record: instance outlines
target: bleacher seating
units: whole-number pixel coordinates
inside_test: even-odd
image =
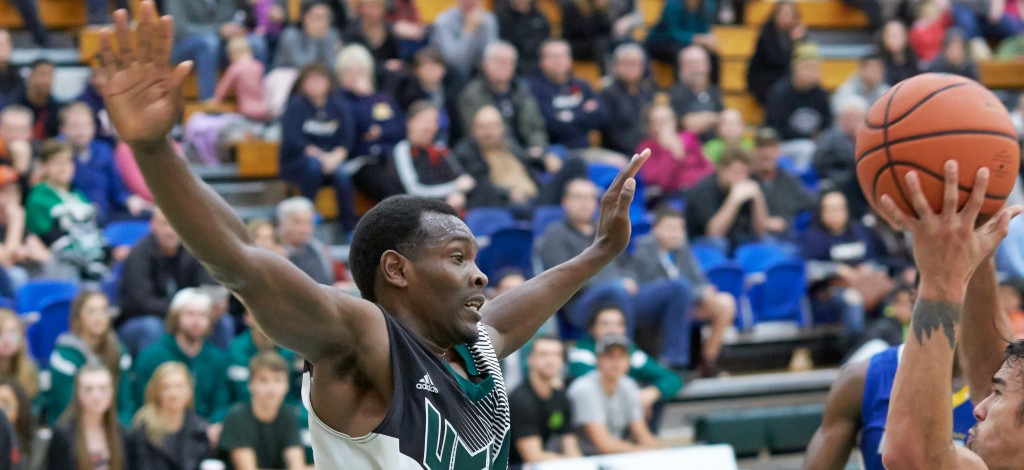
[[[64,29],[84,26],[87,21],[85,2],[77,0],[35,0],[41,21],[45,27],[52,29]],[[0,28],[20,28],[24,26],[21,16],[10,0],[0,0]]]

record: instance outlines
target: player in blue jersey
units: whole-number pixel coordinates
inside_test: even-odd
[[[218,281],[233,291],[275,342],[302,355],[313,366],[304,378],[303,399],[307,406],[316,466],[331,469],[499,469],[507,466],[510,441],[508,404],[498,360],[521,347],[584,283],[625,249],[630,236],[629,207],[637,184],[633,178],[650,152],[635,156],[603,196],[594,244],[578,256],[483,305],[487,279],[474,262],[479,248],[472,234],[449,205],[427,199],[402,197],[385,200],[365,215],[354,232],[349,259],[362,299],[328,286],[319,285],[284,258],[255,245],[231,207],[194,176],[173,148],[167,135],[182,112],[182,86],[192,64],[169,65],[175,36],[189,33],[175,30],[171,17],[157,18],[153,1],[145,0],[140,9],[136,38],[132,38],[126,11],[115,12],[115,29],[100,32],[100,73],[107,82],[103,100],[120,138],[129,144],[156,201],[185,244]]]
[[[958,162],[948,160],[944,166],[944,185],[941,210],[937,213],[930,207],[921,189],[922,184],[915,170],[906,174],[907,194],[916,215],[910,215],[897,208],[891,197],[883,196],[880,211],[894,227],[907,229],[913,237],[913,252],[920,275],[918,298],[912,316],[910,330],[892,388],[882,460],[887,469],[1021,469],[1024,458],[1024,341],[1006,344],[1010,337],[1007,318],[997,306],[995,287],[991,289],[992,308],[976,309],[967,306],[969,280],[1005,237],[1010,219],[1023,211],[1020,206],[1007,207],[979,224],[978,215],[986,196],[990,171],[1003,171],[999,168],[980,168],[974,176],[974,186],[962,209],[956,210],[961,199]],[[969,432],[966,448],[952,443],[953,414],[948,408],[953,397],[951,375],[957,342],[961,335],[964,373],[972,393],[982,401],[975,408],[976,424]]]

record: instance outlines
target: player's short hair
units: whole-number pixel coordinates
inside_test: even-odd
[[[1024,363],[1024,339],[1009,342],[1005,350],[1005,362],[1012,366],[1022,363]],[[1024,427],[1024,401],[1022,401],[1017,405],[1015,424],[1017,428]]]
[[[263,370],[276,373],[288,374],[288,364],[280,354],[275,351],[264,351],[251,358],[249,362],[250,381],[255,377],[257,372]]]
[[[364,215],[356,226],[350,247],[350,264],[355,282],[363,298],[376,303],[375,281],[381,257],[387,250],[393,250],[411,259],[416,256],[423,240],[427,235],[423,229],[422,220],[424,214],[435,213],[458,217],[457,211],[449,205],[441,201],[404,195],[387,198]]]

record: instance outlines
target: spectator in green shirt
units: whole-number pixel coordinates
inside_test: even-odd
[[[250,360],[248,387],[251,399],[235,404],[226,415],[218,449],[228,464],[237,470],[276,469],[298,470],[306,468],[305,453],[301,443],[299,427],[295,414],[284,401],[289,388],[289,364],[275,351],[263,351]]]
[[[213,314],[213,303],[209,296],[197,288],[186,288],[178,292],[172,299],[166,322],[167,334],[162,335],[158,341],[141,352],[135,362],[135,390],[133,397],[136,403],[141,403],[146,386],[155,369],[163,363],[175,361],[185,364],[194,379],[195,410],[199,416],[214,423],[221,422],[227,407],[230,393],[227,377],[228,359],[226,353],[207,342],[211,327],[211,318]]]
[[[631,343],[628,349],[629,357],[629,366],[628,375],[640,385],[640,399],[645,413],[649,418],[649,427],[656,433],[663,404],[671,400],[682,387],[683,381],[678,375],[662,365]],[[568,352],[570,378],[576,379],[595,369],[597,362],[595,339],[610,334],[626,335],[625,316],[619,308],[609,305],[604,305],[596,308],[590,322],[588,333],[579,339]]]
[[[71,330],[58,337],[49,361],[50,389],[44,393],[48,419],[51,426],[56,422],[72,399],[75,374],[85,364],[100,364],[109,370],[115,385],[118,415],[122,424],[129,425],[135,409],[133,402],[130,376],[131,358],[112,330],[108,299],[103,293],[95,291],[82,291],[72,303],[69,320]]]
[[[227,371],[228,377],[231,384],[231,403],[238,403],[250,400],[250,361],[260,353],[269,351],[278,353],[285,361],[288,366],[289,375],[288,379],[289,389],[286,399],[287,403],[303,409],[300,390],[303,367],[303,359],[291,351],[277,345],[265,334],[249,312],[244,313],[244,322],[249,328],[244,332],[240,334],[231,342],[229,350],[230,364]]]

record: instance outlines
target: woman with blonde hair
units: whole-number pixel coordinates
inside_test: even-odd
[[[405,133],[404,120],[400,109],[395,101],[389,95],[378,92],[375,80],[375,63],[371,54],[363,45],[353,44],[342,49],[338,54],[334,69],[335,74],[341,90],[336,96],[346,108],[351,110],[355,128],[355,144],[349,153],[350,158],[368,155],[381,155],[389,152],[391,147],[403,139]]]
[[[131,357],[118,339],[112,327],[108,300],[105,294],[97,291],[83,291],[77,296],[72,305],[69,317],[70,330],[57,338],[54,350],[50,357],[50,387],[46,394],[46,407],[50,425],[54,423],[72,399],[74,378],[78,369],[87,364],[101,364],[112,374],[120,421],[126,425],[130,423],[134,407],[130,379]]]
[[[5,308],[0,308],[0,379],[11,378],[19,383],[30,400],[34,400],[39,390],[39,370],[28,352],[25,338],[25,330],[17,316],[13,311]]]
[[[148,470],[178,469],[187,470],[198,469],[202,461],[210,456],[212,437],[208,435],[207,423],[194,412],[192,379],[186,366],[179,362],[166,362],[155,369],[145,389],[145,402],[136,414],[133,423],[137,445],[137,463],[139,467]]]
[[[132,447],[126,440],[126,434],[118,420],[114,398],[114,383],[110,371],[101,364],[87,364],[78,370],[74,383],[74,397],[55,427],[47,454],[47,470],[122,470],[136,467],[134,458],[126,454]]]

